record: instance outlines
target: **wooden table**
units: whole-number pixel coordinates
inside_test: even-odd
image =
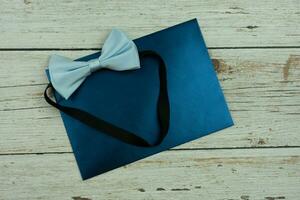
[[[0,15],[0,159],[0,199],[69,199],[73,200],[108,199],[177,199],[194,200],[227,199],[244,200],[263,199],[267,200],[290,199],[300,199],[300,25],[300,0],[275,1],[265,0],[244,1],[240,0],[227,1],[179,0],[174,1],[162,0],[141,1],[137,0],[100,0],[83,1],[77,0],[1,0]],[[83,182],[80,177],[59,113],[45,103],[42,94],[47,82],[44,72],[50,53],[57,53],[74,58],[97,51],[108,33],[115,26],[125,31],[133,39],[196,17],[201,26],[203,34],[236,125],[230,128],[129,165]]]

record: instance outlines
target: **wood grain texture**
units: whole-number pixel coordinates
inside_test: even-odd
[[[251,1],[235,0],[228,1],[178,0],[171,1],[163,0],[140,1],[136,0],[92,0],[88,1],[76,0],[0,0],[0,200],[31,199],[107,200],[124,199],[167,199],[248,200],[299,200],[300,176],[300,124],[300,0],[277,1],[273,0],[255,0]],[[197,18],[227,100],[235,122],[235,126],[112,171],[83,182],[80,177],[61,119],[57,110],[48,106],[43,99],[42,94],[47,82],[44,71],[50,53],[57,53],[73,58],[88,54],[101,47],[106,36],[112,28],[117,27],[123,30],[133,39],[187,20]]]
[[[296,200],[299,196],[300,172],[300,148],[289,148],[274,152],[274,149],[264,149],[197,151],[168,151],[123,167],[86,181],[82,182],[72,154],[21,155],[9,156],[0,156],[0,199],[6,200],[15,199],[21,200],[52,199],[110,200],[121,199],[136,200],[145,199],[149,200],[168,199],[188,199],[192,200],[199,199],[228,199],[243,200],[247,199],[256,200],[265,200],[292,199]]]
[[[97,0],[85,1],[77,0],[73,1],[65,0],[61,1],[49,0],[1,0],[0,16],[0,48],[99,48],[111,28],[117,27],[127,32],[131,38],[136,38],[145,35],[193,18],[198,18],[208,47],[283,46],[300,46],[300,31],[299,27],[300,5],[299,0],[288,0],[284,1],[264,0],[243,1],[243,0],[224,1],[212,0],[208,1],[190,0],[177,0],[173,1],[163,0],[151,0],[147,1],[131,0]]]
[[[233,127],[176,148],[223,148],[246,147],[257,147],[300,146],[299,130],[300,118],[300,49],[295,49],[220,49],[210,51],[217,72],[236,125]],[[42,96],[47,81],[44,72],[47,59],[49,54],[54,52],[74,58],[91,53],[91,51],[22,51],[10,52],[2,51],[0,58],[2,62],[0,69],[1,73],[0,94],[0,119],[1,128],[0,153],[4,154],[11,153],[71,152],[70,146],[58,111],[46,104]]]

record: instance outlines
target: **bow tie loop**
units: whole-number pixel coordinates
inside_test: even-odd
[[[67,100],[74,92],[85,80],[91,73],[96,71],[102,68],[106,68],[117,71],[132,70],[140,68],[140,64],[138,52],[137,48],[133,41],[129,40],[124,33],[118,30],[114,29],[109,35],[104,44],[99,58],[92,59],[88,61],[74,61],[68,58],[62,56],[54,55],[50,57],[49,64],[48,68],[49,68],[50,81],[57,92]]]

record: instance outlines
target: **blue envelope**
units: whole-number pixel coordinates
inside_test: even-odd
[[[167,84],[169,103],[169,125],[167,133],[160,144],[152,147],[146,147],[133,145],[106,134],[86,124],[63,112],[61,114],[82,178],[87,179],[108,171],[201,137],[233,125],[232,119],[225,100],[196,19],[188,21],[134,40],[139,51],[155,51],[163,60],[166,66]],[[160,81],[159,76],[159,64],[155,58],[141,58],[141,68],[137,70],[119,72],[108,70],[100,70],[91,74],[67,101],[56,92],[54,96],[58,104],[69,107],[78,108],[119,127],[134,133],[153,145],[160,136],[160,123],[157,117],[157,100],[159,96]],[[85,61],[99,57],[99,52],[77,59]]]

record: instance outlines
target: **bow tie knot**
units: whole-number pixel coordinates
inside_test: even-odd
[[[91,73],[98,70],[102,68],[106,68],[118,71],[131,70],[140,68],[140,64],[138,52],[137,48],[133,41],[129,40],[123,32],[114,29],[109,35],[104,44],[102,48],[101,54],[99,58],[92,59],[88,61],[74,61],[68,58],[62,56],[54,55],[51,56],[49,62],[49,70],[50,80],[53,86],[58,93],[66,99],[68,99],[73,93],[84,81]]]
[[[96,71],[101,68],[102,68],[101,62],[100,62],[99,58],[97,58],[95,59],[89,60],[88,63],[89,68],[91,73]]]

